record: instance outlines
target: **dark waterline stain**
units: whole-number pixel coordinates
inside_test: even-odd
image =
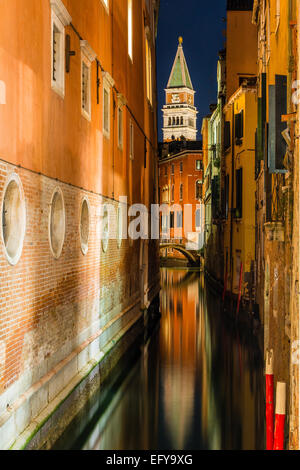
[[[219,300],[210,290],[199,273],[190,273],[185,270],[174,270],[162,269],[161,314],[160,325],[143,344],[135,345],[122,363],[89,404],[71,424],[55,446],[56,449],[131,450],[195,450],[200,449],[251,450],[264,448],[263,363],[258,337],[248,328],[241,328],[229,321],[222,310]]]

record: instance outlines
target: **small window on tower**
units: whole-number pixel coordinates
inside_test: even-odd
[[[175,167],[174,164],[172,164],[171,169],[171,175],[174,175],[175,171]]]
[[[180,171],[182,174],[183,170],[183,162],[180,162]]]

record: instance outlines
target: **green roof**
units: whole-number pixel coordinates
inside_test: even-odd
[[[182,46],[183,45],[179,44],[178,48],[172,69],[167,88],[176,88],[185,87],[189,88],[193,90],[193,87],[190,76]]]

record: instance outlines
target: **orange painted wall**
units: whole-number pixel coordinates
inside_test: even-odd
[[[239,77],[245,75],[256,76],[257,72],[257,31],[255,25],[252,24],[252,11],[227,11],[227,30],[226,53],[226,65],[227,69],[226,73],[227,89],[227,101],[231,96],[239,87]]]
[[[196,230],[195,212],[199,203],[196,199],[196,184],[197,180],[203,181],[203,171],[196,170],[196,161],[203,159],[202,151],[195,153],[183,153],[166,162],[164,161],[159,162],[159,174],[160,204],[163,204],[163,188],[167,186],[169,187],[169,203],[171,206],[175,204],[183,206],[186,204],[192,204],[193,220],[191,231],[195,232]],[[180,185],[183,184],[183,197],[180,201]],[[174,201],[171,200],[171,188],[174,184]],[[176,230],[171,230],[171,238],[176,238]],[[183,162],[183,173],[180,172],[180,163]],[[171,174],[172,169],[172,165],[174,165],[174,175]],[[167,175],[164,174],[167,168]],[[176,226],[176,216],[175,218],[175,228]]]
[[[137,178],[133,190],[135,199],[139,200],[143,192],[140,183],[144,178],[149,181],[149,171],[144,172],[144,136],[135,123],[135,158],[131,170],[127,155],[130,113],[126,109],[124,123],[124,149],[121,153],[117,148],[117,119],[113,122],[113,95],[116,100],[116,91],[112,91],[111,102],[111,135],[109,140],[104,137],[102,130],[103,94],[102,79],[100,89],[100,105],[96,101],[96,63],[92,63],[92,119],[89,123],[81,114],[81,56],[79,39],[70,26],[66,26],[66,34],[71,35],[71,47],[77,54],[71,58],[71,70],[65,77],[65,98],[63,99],[51,89],[51,10],[49,0],[10,0],[1,3],[0,28],[0,79],[6,83],[6,104],[0,108],[0,157],[9,162],[77,186],[111,197],[128,191],[130,170]],[[114,79],[116,89],[126,97],[130,109],[154,147],[156,146],[156,116],[146,97],[144,21],[145,1],[133,0],[133,63],[127,54],[127,1],[110,2],[109,14],[100,0],[64,0],[64,4],[72,17],[72,23],[83,39],[87,40],[97,54],[102,66]],[[149,145],[148,158],[154,159],[154,153]],[[155,74],[154,44],[152,44],[153,60],[153,70]]]

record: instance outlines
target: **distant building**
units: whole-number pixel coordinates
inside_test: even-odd
[[[182,45],[182,38],[179,38],[179,44],[166,91],[166,103],[163,109],[163,117],[164,121],[163,134],[164,142],[159,145],[159,194],[160,204],[167,204],[170,209],[169,214],[161,214],[161,238],[165,238],[185,244],[188,240],[196,242],[200,249],[204,243],[204,207],[202,203],[203,195],[203,163],[202,142],[197,140],[197,110],[194,104],[194,97],[195,93],[192,84]],[[190,212],[184,211],[184,205],[190,205]]]
[[[194,98],[195,94],[183,50],[182,42],[182,38],[179,38],[179,43],[176,55],[166,90],[166,103],[163,108],[163,141],[171,141],[179,139],[196,140],[197,136],[197,110],[194,104]]]

